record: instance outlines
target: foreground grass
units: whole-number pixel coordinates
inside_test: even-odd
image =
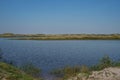
[[[22,71],[17,68],[3,62],[0,62],[0,80],[42,80],[40,79],[36,79]]]
[[[52,74],[59,78],[59,80],[65,80],[71,77],[73,77],[79,74],[79,76],[84,77],[82,76],[87,77],[93,72],[91,71],[98,71],[102,70],[106,68],[113,67],[120,67],[120,62],[115,62],[108,56],[104,56],[99,62],[98,64],[94,65],[89,67],[84,65],[85,66],[72,66],[74,67],[68,66],[60,69],[56,69],[52,71],[51,70],[51,74]]]

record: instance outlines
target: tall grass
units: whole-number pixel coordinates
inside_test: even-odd
[[[36,78],[39,77],[40,77],[41,69],[35,66],[31,63],[28,63],[20,67],[21,70],[30,75]]]

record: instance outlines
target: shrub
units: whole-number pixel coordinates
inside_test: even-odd
[[[109,67],[113,65],[113,61],[111,60],[109,56],[107,56],[107,55],[103,57],[100,61],[99,66],[101,69]]]
[[[114,66],[115,62],[113,62],[111,58],[108,56],[106,55],[102,58],[101,59],[99,63],[95,65],[90,67],[90,70],[92,71],[96,70],[95,71],[101,70],[108,67]]]

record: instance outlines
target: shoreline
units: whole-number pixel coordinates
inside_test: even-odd
[[[8,38],[14,40],[120,40],[120,34],[19,34],[7,33],[3,33],[5,34],[0,34],[0,38]]]

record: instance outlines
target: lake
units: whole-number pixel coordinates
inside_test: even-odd
[[[0,49],[1,47],[3,54],[4,52],[4,58],[8,60],[12,61],[16,63],[16,65],[21,66],[19,65],[25,64],[29,62],[30,62],[39,67],[44,71],[42,72],[47,72],[52,70],[53,69],[60,68],[69,65],[73,66],[76,65],[86,65],[90,66],[95,64],[105,55],[109,55],[112,59],[116,61],[120,60],[120,40],[45,40],[47,41],[39,40],[40,41],[34,40],[9,40],[1,38],[0,41]]]

